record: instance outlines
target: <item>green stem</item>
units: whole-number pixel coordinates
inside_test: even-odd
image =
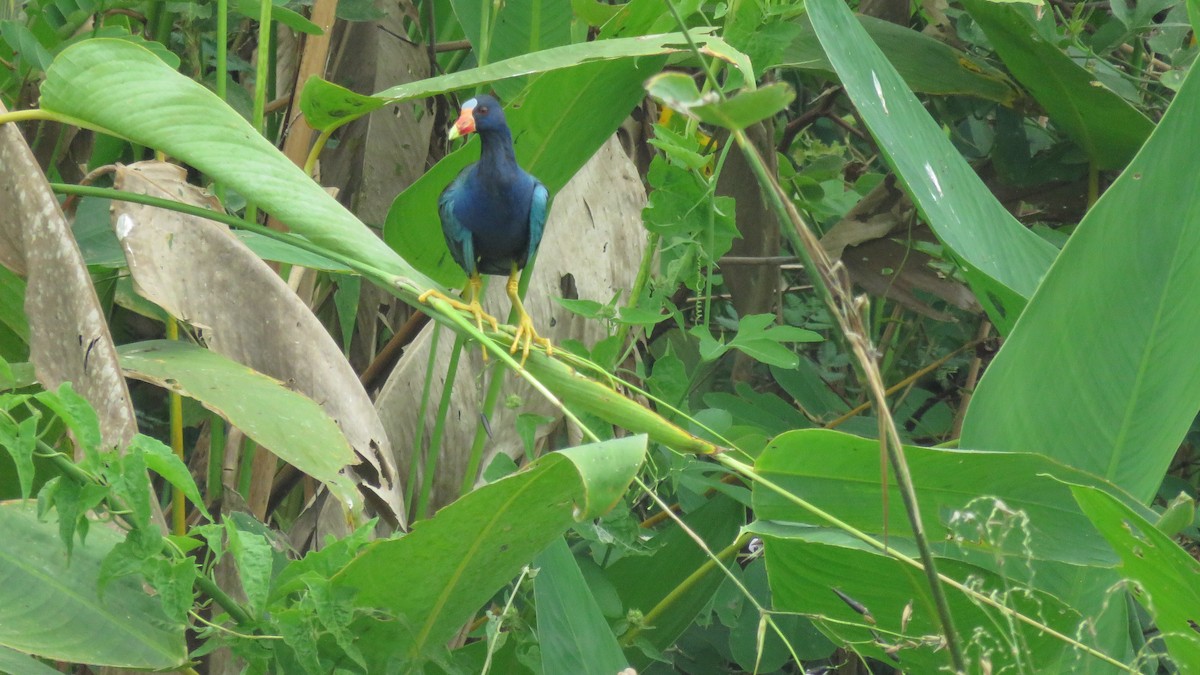
[[[461,331],[467,333],[476,339],[490,352],[527,382],[540,394],[581,430],[585,437],[594,442],[600,441],[593,431],[580,421],[577,416],[536,377],[518,363],[511,354],[498,343],[487,336],[459,312],[455,311],[444,299],[433,297],[428,300],[428,304],[438,310],[439,315],[458,326]],[[535,362],[558,365],[565,369],[570,370],[566,366],[540,353],[531,353],[527,365],[532,366]],[[631,400],[621,398],[627,402],[636,406]],[[647,413],[653,415],[649,410],[643,409]]]
[[[258,31],[256,69],[252,115],[252,126],[261,134],[265,134],[264,122],[267,93],[270,77],[269,71],[271,47],[271,12],[274,4],[269,0],[263,0],[260,7]],[[257,221],[257,208],[256,204],[248,202],[246,206],[246,219],[250,221]]]
[[[463,335],[456,334],[439,404],[438,413],[427,452],[420,495],[418,499],[414,520],[424,519],[427,515],[436,470],[453,391],[453,387],[465,339]],[[430,349],[436,351],[436,343]]]
[[[754,468],[728,455],[718,455],[716,461],[831,525],[847,533],[883,554],[913,568],[927,572],[922,562],[899,552],[885,543],[790,492],[781,486],[757,473]],[[938,578],[941,583],[952,587],[966,595],[975,602],[987,605],[1035,629],[1128,673],[1135,673],[1139,671],[1040,622],[1010,608],[989,595],[980,592],[954,579],[938,573]]]
[[[459,495],[464,495],[471,491],[478,476],[481,467],[485,444],[488,437],[487,428],[481,419],[481,424],[477,425],[468,462]],[[493,377],[490,381],[481,410],[481,414],[484,419],[491,420],[504,381],[503,377]],[[518,294],[523,300],[526,295],[536,260],[536,256],[527,262],[518,285]],[[512,324],[517,318],[517,311],[513,307],[508,314],[507,323]]]
[[[0,125],[12,122],[18,122],[34,120],[54,121],[64,125],[68,125],[87,129],[128,141],[130,140],[120,134],[95,124],[63,114],[39,108],[33,108],[24,110],[11,111],[0,114]]]
[[[882,432],[880,440],[894,471],[943,632],[954,669],[959,673],[966,673],[966,661],[947,598],[924,531],[915,490],[894,422],[889,415],[877,364],[871,358],[872,350],[856,303],[825,257],[815,236],[803,221],[765,165],[756,148],[741,129],[734,129],[733,135],[780,222],[793,225],[783,228],[790,238],[795,234],[793,245],[802,258],[815,288],[838,322],[857,359],[861,377],[868,386],[875,400]],[[727,99],[672,2],[664,0],[700,63],[708,80],[722,101]],[[839,283],[840,298],[835,298],[829,283]],[[813,264],[816,257],[823,263],[819,266]]]
[[[442,324],[435,322],[430,340],[431,345],[428,351],[427,363],[418,413],[416,430],[413,438],[409,477],[406,488],[409,492],[405,500],[406,512],[410,514],[415,513],[417,506],[416,501],[420,492],[418,488],[419,470],[423,463],[427,465],[428,461],[422,462],[415,461],[418,451],[424,444],[426,419],[437,357],[437,347],[441,334]]]
[[[706,542],[679,517],[662,498],[652,491],[640,478],[635,476],[634,483],[688,535],[706,555],[708,562],[686,579],[681,586],[694,584],[712,567],[718,568],[739,591],[773,630],[788,648],[794,660],[798,665],[801,661],[791,646],[788,638],[778,626],[766,608],[762,606],[739,578],[722,562],[721,558],[739,550],[742,537],[718,554],[714,554]],[[648,620],[651,615],[659,616],[675,598],[682,596],[681,588],[676,588],[647,615]],[[623,636],[622,642],[627,645],[631,644],[639,629],[635,629],[632,636]]]
[[[658,247],[661,240],[661,235],[656,233],[650,233],[648,237],[647,246],[645,250],[626,305],[632,307],[638,307],[647,284],[652,272],[653,264]],[[618,344],[624,344],[632,324],[620,324],[617,332]]]
[[[228,59],[228,0],[216,0],[217,21],[215,39],[216,55],[215,93],[223,101],[227,101]],[[224,185],[217,182],[214,186],[214,191],[218,199],[223,205],[226,201],[227,195]]]
[[[168,394],[169,406],[169,419],[171,448],[180,461],[186,466],[183,444],[183,425],[182,398],[178,391],[171,389]],[[172,523],[174,535],[183,536],[186,532],[186,511],[185,496],[182,489],[178,486],[173,486],[172,515]],[[166,324],[166,335],[168,340],[179,341],[179,329],[177,320],[172,316],[168,316]]]
[[[459,496],[465,495],[473,489],[477,477],[481,467],[484,448],[488,437],[486,424],[480,423],[476,427],[466,471],[464,474]],[[504,377],[494,376],[490,381],[481,410],[481,415],[485,418],[490,420],[499,396],[504,381]],[[509,322],[513,320],[510,315]]]
[[[197,574],[195,582],[202,592],[210,597],[227,612],[238,625],[246,627],[253,626],[255,622],[248,612],[230,596],[226,593],[212,580],[203,574]]]
[[[227,61],[228,47],[228,0],[217,0],[216,54],[216,94],[223,101],[227,99],[228,65]]]
[[[50,183],[50,188],[57,193],[119,200],[153,206],[211,220],[259,234],[291,245],[311,253],[319,255],[346,266],[396,294],[402,299],[414,303],[421,289],[410,286],[405,278],[384,271],[376,267],[320,246],[298,235],[276,231],[262,225],[227,214],[163,198],[105,188],[57,183]]]
[[[719,565],[721,561],[731,558],[744,545],[740,537],[712,557],[708,558],[691,574],[674,588],[648,612],[643,617],[642,625],[650,626],[654,626],[659,617],[663,615],[670,607],[693,590],[698,583]],[[642,631],[642,626],[633,627],[628,633],[621,636],[621,643],[623,647],[631,647]]]
[[[209,426],[209,452],[206,488],[206,497],[209,504],[218,503],[223,493],[223,468],[225,449],[225,421],[221,416],[211,412]]]

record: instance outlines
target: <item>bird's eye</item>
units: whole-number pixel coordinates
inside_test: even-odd
[[[476,113],[477,114],[481,115],[485,115],[489,112],[489,108],[486,106],[481,106],[477,108]]]

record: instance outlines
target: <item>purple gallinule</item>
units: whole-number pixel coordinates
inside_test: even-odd
[[[518,294],[519,272],[536,253],[542,237],[548,209],[548,192],[544,185],[520,167],[515,158],[512,137],[499,102],[491,96],[481,95],[464,103],[459,117],[447,135],[450,140],[475,132],[479,134],[482,146],[480,159],[462,170],[442,193],[438,202],[443,233],[452,257],[469,276],[466,303],[446,297],[438,291],[427,291],[420,296],[422,303],[431,295],[440,296],[456,308],[472,314],[480,330],[485,320],[498,331],[498,321],[483,311],[479,301],[482,274],[508,275],[507,292],[517,316],[517,327],[510,353],[522,350],[522,366],[528,357],[532,342],[544,346],[548,354],[553,354],[549,339],[538,336]]]

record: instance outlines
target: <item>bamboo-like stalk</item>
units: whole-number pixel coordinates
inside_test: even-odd
[[[966,675],[966,663],[960,640],[924,529],[914,488],[898,433],[887,404],[884,386],[875,357],[875,349],[864,326],[862,315],[867,306],[867,298],[854,296],[845,268],[829,259],[816,236],[803,220],[774,177],[768,172],[760,154],[741,129],[733,129],[732,136],[742,152],[780,222],[792,225],[783,228],[803,262],[816,290],[834,317],[855,358],[860,378],[866,385],[874,401],[879,422],[881,446],[895,473],[915,541],[955,671]],[[687,39],[690,49],[701,65],[706,79],[722,101],[726,96],[671,0],[663,0]],[[886,463],[882,475],[886,482]]]

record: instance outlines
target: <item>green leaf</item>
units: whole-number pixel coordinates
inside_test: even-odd
[[[931,228],[964,270],[967,281],[997,327],[1006,335],[1054,258],[1058,249],[1027,229],[1005,210],[949,141],[841,0],[813,0],[808,6],[814,29],[849,94],[887,159]]]
[[[758,392],[746,382],[738,382],[733,393],[716,391],[705,394],[703,398],[704,403],[714,408],[726,411],[732,415],[736,424],[750,426],[760,430],[766,435],[773,436],[792,429],[800,429],[812,427],[812,423],[789,402],[770,392]]]
[[[24,311],[24,298],[26,285],[24,279],[0,264],[0,322],[6,326],[24,342],[29,343],[29,329],[28,320]]]
[[[213,352],[182,342],[156,340],[120,346],[118,350],[122,366],[127,375],[148,381],[198,400],[207,408],[219,414],[282,460],[329,486],[343,504],[358,503],[357,490],[340,471],[355,461],[355,455],[337,425],[316,402],[289,388],[285,384]]]
[[[319,132],[334,128],[384,106],[410,99],[427,97],[452,91],[486,85],[500,80],[580,66],[584,64],[675,53],[687,49],[687,41],[681,33],[630,38],[617,38],[557,47],[498,61],[484,66],[395,86],[371,96],[356,93],[313,76],[306,82],[301,95],[301,108],[310,125]],[[720,41],[711,35],[712,29],[692,29],[690,35],[701,45]],[[564,99],[569,95],[587,95],[585,90],[577,89],[570,92],[560,92]],[[569,121],[556,116],[551,118],[560,123]]]
[[[784,347],[782,343],[799,342],[817,342],[822,340],[821,336],[813,331],[791,326],[772,326],[776,319],[773,314],[746,315],[740,318],[737,334],[727,347],[737,349],[765,364],[783,368],[794,368],[798,365],[799,357],[792,349]]]
[[[227,519],[224,523],[229,543],[229,551],[233,555],[248,608],[253,616],[259,616],[265,611],[271,585],[274,552],[269,540],[259,532],[249,531],[240,527],[235,519]]]
[[[95,31],[95,33],[79,37],[83,39],[102,38],[113,38],[123,40],[147,49],[174,70],[179,68],[182,60],[164,44],[155,40],[148,40],[143,35],[131,33],[129,27],[122,25],[107,25]],[[103,161],[93,152],[90,158],[91,166],[103,166]],[[97,165],[97,160],[101,160]]]
[[[87,400],[75,392],[70,382],[63,382],[56,391],[43,391],[34,395],[34,399],[43,404],[57,415],[70,430],[86,457],[94,458],[101,447],[102,442],[98,416]]]
[[[50,64],[53,58],[48,50],[46,50],[29,29],[22,23],[8,18],[0,22],[0,35],[13,52],[21,61],[21,71],[25,77],[30,70],[44,72]]]
[[[350,268],[343,264],[280,240],[244,230],[237,230],[232,233],[262,259],[270,261],[305,267],[321,271],[340,272],[351,272]]]
[[[678,112],[694,117],[702,122],[729,129],[740,130],[764,119],[771,117],[785,109],[795,97],[795,91],[785,83],[776,83],[751,91],[743,91],[723,101],[718,99],[714,92],[701,96],[692,77],[683,73],[672,72],[659,74],[646,82],[647,92]]]
[[[1081,566],[1111,566],[1115,561],[1059,479],[1098,487],[1136,505],[1135,500],[1109,484],[1036,454],[947,450],[905,446],[905,451],[927,535],[941,555],[973,560],[978,553],[1009,561],[1008,573],[1017,579],[1020,567],[1032,560],[1063,562]],[[893,536],[907,536],[907,518],[897,485],[889,479],[888,510],[885,514],[881,497],[880,450],[878,441],[827,430],[811,429],[787,432],[774,439],[756,460],[756,470],[774,483],[861,530],[882,535],[887,518]],[[758,519],[821,525],[828,523],[771,490],[756,485],[753,489],[754,509]],[[1000,522],[1004,511],[1021,514],[1023,524],[1014,532],[980,531],[975,528],[990,521]],[[1137,506],[1139,512],[1151,516],[1149,509]]]
[[[571,6],[575,15],[589,25],[595,27],[599,27],[605,24],[619,14],[624,8],[620,5],[611,5],[595,0],[571,0]]]
[[[372,543],[334,579],[335,586],[357,590],[356,605],[378,608],[397,617],[390,621],[359,620],[355,630],[364,643],[386,635],[399,661],[414,666],[435,654],[493,595],[541,551],[576,522],[597,517],[621,498],[645,456],[647,437],[634,436],[552,453],[535,461],[524,470],[473,491],[413,528],[412,532],[400,538]]]
[[[815,616],[825,634],[865,656],[888,664],[898,657],[908,673],[936,673],[952,665],[941,638],[941,628],[924,574],[836,530],[758,521],[745,528],[763,539],[774,610]],[[945,587],[951,613],[967,643],[967,672],[1061,672],[1111,672],[1101,662],[1083,653],[1072,653],[1065,643],[966,596],[955,588]],[[1013,587],[1010,578],[956,560],[938,560],[939,571],[1001,602],[1004,606],[1044,622],[1061,633],[1103,645],[1102,651],[1111,650],[1110,635],[1094,636],[1077,611],[1050,594]],[[888,545],[912,558],[917,554],[912,545],[892,538]],[[1107,611],[1121,620],[1126,620],[1124,602],[1112,602]],[[871,613],[869,620],[841,598],[840,593]],[[1065,652],[1066,666],[1058,669],[1051,657]],[[1106,586],[1086,588],[1095,595],[1105,595]]]
[[[565,540],[560,537],[533,561],[539,571],[534,580],[534,594],[537,610],[537,631],[544,672],[608,675],[622,671],[628,663],[582,574]]]
[[[1132,509],[1099,489],[1071,484],[1070,489],[1082,509],[1121,558],[1120,572],[1135,584],[1130,590],[1139,603],[1150,613],[1179,672],[1200,672],[1200,636],[1197,629],[1197,608],[1200,604],[1200,564],[1169,537]]]
[[[967,410],[962,432],[961,445],[980,449],[1038,452],[1111,481],[1145,502],[1154,495],[1171,460],[1200,408],[1200,363],[1194,357],[1194,337],[1200,329],[1200,264],[1200,194],[1195,189],[1195,177],[1200,171],[1200,155],[1194,152],[1195,120],[1200,118],[1200,77],[1189,76],[1146,145],[1081,222],[1011,334],[983,376]]]
[[[27,362],[21,363],[13,363],[7,364],[8,368],[8,372],[2,367],[0,367],[0,391],[5,390],[24,388],[36,384],[37,380],[33,365]]]
[[[361,277],[348,275],[338,278],[334,295],[334,301],[337,313],[344,353],[349,357],[351,345],[359,309],[359,303],[361,295]]]
[[[1010,106],[1016,101],[1019,93],[1007,76],[981,59],[913,29],[870,16],[856,15],[855,17],[913,92],[946,96],[959,95],[972,96]],[[838,76],[814,34],[810,18],[806,15],[799,20],[801,33],[788,44],[782,56],[780,66],[819,73],[831,77]]]
[[[212,520],[212,516],[207,511],[199,490],[188,468],[172,450],[160,441],[138,433],[131,442],[130,449],[142,453],[147,468],[155,472],[173,486],[181,490],[184,494],[200,511],[206,517]]]
[[[77,544],[69,564],[52,523],[39,522],[29,503],[8,503],[0,506],[0,540],[7,542],[0,550],[0,645],[53,660],[126,668],[165,670],[182,666],[188,660],[183,624],[167,624],[159,602],[144,591],[141,579],[129,576],[111,582],[100,599],[97,590],[100,563],[122,538],[119,533],[107,527],[95,527],[86,544]]]
[[[1195,499],[1185,492],[1180,492],[1175,498],[1171,500],[1155,523],[1155,527],[1166,536],[1171,537],[1175,536],[1191,525],[1195,521],[1196,509]]]
[[[296,31],[309,35],[322,35],[321,29],[302,15],[283,6],[272,4],[271,11],[271,20],[280,23]],[[271,0],[235,0],[233,8],[236,12],[248,18],[256,20],[261,16],[261,7],[263,2],[271,2]]]
[[[985,0],[965,0],[964,6],[978,23],[1005,64],[1038,101],[1054,123],[1073,139],[1101,169],[1119,169],[1125,166],[1146,140],[1155,126],[1148,118],[1123,98],[1097,81],[1096,75],[1079,64],[1056,44],[1039,35],[1033,17],[1040,9],[999,4]]]
[[[571,6],[561,0],[506,0],[502,3],[482,3],[475,0],[451,0],[455,15],[473,47],[474,54],[479,61],[490,63],[569,44],[571,40],[571,21],[573,17]],[[524,85],[523,78],[493,82],[496,93],[502,98],[510,98],[518,94]],[[486,43],[481,38],[483,13],[489,14],[490,29]]]
[[[0,646],[0,672],[13,673],[20,673],[24,675],[61,675],[60,671],[50,667],[28,655],[6,647]]]
[[[336,11],[336,18],[345,21],[374,21],[387,17],[386,13],[376,8],[372,0],[338,0]]]
[[[707,567],[679,597],[670,597],[673,590],[681,587],[690,576],[706,565],[708,558],[686,531],[671,525],[656,535],[654,552],[649,556],[626,556],[605,569],[605,575],[617,590],[626,612],[635,610],[645,615],[656,609],[660,610],[653,622],[653,629],[643,631],[639,637],[660,651],[669,648],[693,622],[726,578],[716,567]],[[723,550],[738,537],[738,528],[744,523],[745,506],[719,493],[683,517],[684,522],[715,551]],[[640,649],[626,645],[626,653],[640,673],[650,661]]]
[[[387,273],[409,278],[419,289],[435,286],[432,281],[420,275],[358,220],[257,132],[240,115],[203,86],[178,73],[143,48],[121,40],[99,39],[85,41],[65,49],[54,61],[41,88],[41,107],[99,126],[180,159],[241,194],[252,195],[259,206],[285,223],[292,231],[329,250],[369,264]]]
[[[38,494],[38,516],[44,518],[49,514],[51,507],[57,512],[58,528],[60,539],[66,549],[68,560],[75,547],[74,535],[78,531],[81,544],[85,541],[90,528],[90,523],[86,514],[100,504],[109,495],[109,487],[90,483],[82,485],[63,476],[58,476],[46,482]]]
[[[702,325],[692,326],[688,333],[699,341],[698,345],[699,355],[702,361],[711,361],[716,359],[723,355],[730,347],[721,340],[720,341],[713,337],[709,329]]]
[[[25,499],[29,498],[32,488],[34,476],[34,467],[33,454],[36,447],[38,418],[31,416],[17,423],[7,414],[0,414],[0,444],[11,456],[15,465],[21,490],[21,496]]]

